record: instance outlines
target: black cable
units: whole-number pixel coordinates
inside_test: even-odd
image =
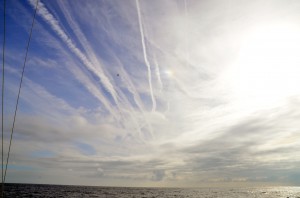
[[[10,140],[8,153],[5,170],[3,182],[5,183],[7,169],[10,153],[12,141],[14,129],[16,118],[18,107],[18,106],[20,95],[21,90],[22,86],[23,78],[26,64],[28,53],[29,48],[32,35],[33,28],[36,16],[38,4],[39,0],[37,0],[34,14],[31,27],[29,38],[27,44],[25,58],[24,60],[22,73],[20,82],[19,86],[19,90],[18,92],[16,105],[14,115],[13,124],[12,126]]]

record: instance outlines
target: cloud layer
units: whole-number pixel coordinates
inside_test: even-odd
[[[300,90],[296,89],[283,95],[277,100],[266,100],[264,95],[256,95],[251,86],[258,75],[262,84],[276,81],[267,79],[278,74],[262,76],[261,72],[274,72],[252,65],[251,75],[244,88],[240,70],[244,63],[241,59],[246,45],[260,27],[283,24],[296,32],[299,28],[299,2],[293,0],[288,4],[282,1],[233,1],[229,2],[211,1],[150,1],[136,0],[114,1],[88,1],[84,4],[80,1],[43,1],[39,3],[38,14],[30,50],[12,148],[11,159],[7,177],[8,182],[135,186],[181,186],[272,184],[300,185],[299,172],[300,159],[297,153],[299,149]],[[24,2],[8,1],[7,51],[5,117],[5,147],[8,143],[14,104],[24,49],[35,1],[29,0]],[[290,73],[297,71],[290,68],[284,60],[292,58],[286,55],[280,59],[286,68],[284,77],[275,80],[286,82]],[[281,41],[272,46],[280,48],[280,42],[285,42],[286,37],[281,35]],[[254,60],[255,56],[248,51],[249,59]],[[272,94],[276,92],[276,87],[266,86],[273,89]],[[280,92],[280,83],[274,83]],[[256,86],[261,92],[265,86]],[[281,83],[285,86],[292,83]]]

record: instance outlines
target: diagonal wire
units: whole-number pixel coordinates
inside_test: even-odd
[[[3,44],[2,61],[2,108],[1,112],[2,118],[1,122],[2,124],[2,177],[1,194],[2,196],[0,197],[3,197],[4,185],[3,179],[4,161],[4,80],[5,58],[5,50],[6,32],[6,0],[4,0],[3,3],[3,10],[4,8],[3,15]]]
[[[32,24],[31,26],[29,38],[27,44],[25,58],[24,60],[22,73],[20,82],[19,87],[19,88],[16,105],[14,115],[13,124],[12,126],[10,140],[8,154],[5,169],[4,177],[3,181],[5,184],[6,172],[7,174],[7,169],[10,153],[12,141],[14,129],[16,118],[18,107],[18,106],[20,95],[21,90],[22,86],[23,78],[26,64],[28,53],[29,48],[32,35],[33,28],[36,16],[38,5],[39,0],[37,0],[36,3],[34,15],[32,20]]]

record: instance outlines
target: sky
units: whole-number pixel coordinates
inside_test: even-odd
[[[97,0],[48,1],[40,0],[34,26],[25,70],[7,174],[6,182],[112,186],[196,187],[214,186],[300,185],[300,11],[300,2],[296,0],[167,0]],[[7,1],[5,62],[4,141],[4,151],[6,157],[25,51],[35,6],[36,0]],[[3,44],[3,32],[1,28],[1,47]],[[3,17],[1,13],[1,27],[3,26]],[[3,14],[3,2],[0,7]]]

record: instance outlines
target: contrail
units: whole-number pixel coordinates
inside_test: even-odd
[[[117,121],[119,118],[118,114],[115,111],[112,107],[110,103],[101,92],[100,92],[98,87],[92,82],[91,81],[88,76],[81,74],[83,73],[79,67],[73,65],[77,65],[75,63],[71,64],[74,66],[68,68],[75,77],[77,79],[82,83],[83,83],[88,91],[101,102],[104,106]]]
[[[47,22],[58,35],[67,45],[70,50],[77,56],[88,69],[98,76],[98,77],[103,85],[106,89],[112,96],[115,102],[118,103],[118,97],[116,92],[113,87],[113,86],[108,78],[101,69],[100,66],[96,68],[84,54],[78,49],[74,43],[60,26],[59,23],[54,17],[47,9],[42,2],[39,5],[39,10],[38,14]],[[34,0],[29,0],[30,6],[34,6]]]
[[[160,75],[161,77],[160,72],[160,71],[156,56],[154,53],[154,59],[155,71],[158,82],[159,84],[160,90],[161,92],[163,88],[163,84]]]
[[[86,37],[73,19],[68,10],[65,6],[65,4],[61,2],[57,2],[62,10],[67,22],[68,22],[75,35],[90,59],[95,65],[100,65],[100,64],[95,54],[93,49],[90,46],[90,44],[86,38]],[[139,135],[143,142],[141,128],[139,125],[138,120],[136,120],[136,116],[131,112],[134,111],[132,106],[128,100],[126,96],[122,91],[122,90],[117,87],[115,87],[115,89],[118,94],[118,98],[121,102],[116,103],[118,107],[120,116],[121,114],[124,118],[128,119],[128,118],[132,120],[136,129],[139,133]],[[121,71],[119,71],[120,75],[120,79],[125,79],[125,85],[130,92],[132,92],[135,101],[140,110],[140,111],[144,112],[144,110],[140,97],[136,91],[136,89],[130,79],[128,75],[124,69],[118,57],[112,52],[111,53],[117,62],[121,67]],[[124,107],[123,109],[121,105],[125,105],[126,112],[124,112]],[[94,94],[98,93],[99,96],[99,90],[93,90],[97,91]],[[111,50],[110,48],[106,49],[110,52]],[[94,86],[91,86],[87,87],[89,89]],[[129,116],[126,115],[128,112]],[[127,122],[126,120],[123,122]],[[153,134],[152,132],[151,130],[151,134]]]
[[[142,20],[140,11],[139,0],[136,0],[136,4],[138,16],[139,26],[141,37],[141,39],[143,51],[144,60],[147,67],[148,72],[148,76],[150,91],[150,93],[153,105],[152,107],[152,111],[155,111],[156,109],[156,103],[155,98],[153,93],[152,82],[151,69],[150,64],[148,60],[146,48],[145,42],[143,29],[142,24]]]

